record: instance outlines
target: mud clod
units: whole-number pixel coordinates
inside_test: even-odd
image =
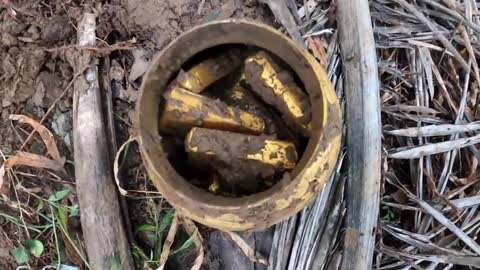
[[[1,36],[1,43],[2,45],[10,47],[10,46],[14,46],[18,45],[18,41],[17,38],[12,35],[8,33],[2,33]]]
[[[65,16],[57,16],[50,19],[46,24],[42,32],[41,36],[42,40],[48,43],[52,44],[68,40],[72,36],[73,32],[73,27],[70,22],[69,18]]]

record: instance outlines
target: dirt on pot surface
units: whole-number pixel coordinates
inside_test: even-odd
[[[26,265],[35,269],[58,264],[72,265],[83,269],[84,262],[78,204],[75,192],[73,160],[72,115],[72,101],[73,91],[69,87],[78,67],[72,67],[65,56],[75,48],[78,23],[85,11],[98,13],[97,26],[98,46],[103,48],[128,45],[130,50],[93,50],[101,59],[101,76],[108,76],[113,97],[117,141],[120,145],[135,133],[133,126],[134,107],[143,75],[147,69],[153,56],[181,33],[197,25],[215,20],[231,18],[249,18],[275,26],[273,17],[268,9],[254,0],[215,0],[199,1],[195,0],[137,1],[130,0],[92,1],[20,1],[2,0],[0,5],[0,157],[2,161],[21,150],[45,156],[48,150],[37,135],[25,143],[32,130],[30,126],[13,122],[9,119],[12,114],[26,115],[38,121],[45,117],[42,124],[53,133],[55,142],[62,156],[66,158],[65,173],[25,167],[16,168],[0,188],[0,269],[11,269],[19,265]],[[150,182],[136,147],[133,143],[122,157],[122,173],[125,189],[139,191],[127,199],[129,219],[135,242],[132,254],[142,268],[155,267],[156,263],[144,263],[157,258],[149,258],[161,245],[166,232],[147,229],[149,225],[169,224],[169,208]],[[204,269],[219,269],[210,257],[207,246]],[[187,249],[177,252],[181,256],[195,259],[195,250]],[[37,240],[42,244],[42,252],[37,254],[34,247],[39,248]],[[54,223],[53,217],[64,223]],[[61,232],[66,226],[68,233]],[[185,261],[186,269],[191,264]]]

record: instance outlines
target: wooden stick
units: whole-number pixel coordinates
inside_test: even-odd
[[[381,170],[381,133],[379,83],[376,52],[368,1],[366,0],[339,0],[337,16],[343,65],[344,83],[346,98],[347,144],[349,163],[347,193],[347,202],[346,227],[342,269],[370,269],[373,255],[379,207],[379,197]]]
[[[109,160],[109,154],[101,102],[101,98],[98,79],[98,68],[95,61],[90,61],[92,63],[83,76],[79,77],[74,84],[73,119],[75,171],[76,185],[81,213],[81,221],[88,257],[92,269],[133,269],[133,264],[128,243],[122,221],[117,192],[114,183]],[[78,33],[79,45],[84,46],[88,45],[95,46],[95,14],[86,13],[78,26]],[[78,63],[88,62],[91,56],[88,52],[78,52]]]
[[[110,57],[107,55],[101,59],[100,64],[99,81],[101,96],[103,112],[106,129],[106,136],[109,146],[110,167],[112,167],[114,163],[116,154],[118,150],[118,146],[114,122],[113,101],[111,85],[110,68]],[[128,209],[127,200],[125,196],[120,196],[119,198],[123,220],[127,233],[127,238],[131,245],[134,241],[134,237]]]

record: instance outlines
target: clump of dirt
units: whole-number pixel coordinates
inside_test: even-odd
[[[49,19],[43,29],[41,37],[43,41],[51,44],[60,42],[66,40],[72,36],[74,28],[73,27],[70,20],[67,16],[56,16]]]
[[[36,45],[26,46],[22,48],[16,47],[12,44],[16,43],[9,43],[13,45],[8,47],[8,52],[4,53],[2,58],[3,60],[1,68],[4,74],[0,86],[4,91],[2,101],[2,107],[7,107],[13,104],[17,105],[30,99],[35,92],[36,86],[36,80],[41,68],[45,62],[46,58],[46,54],[44,50]]]

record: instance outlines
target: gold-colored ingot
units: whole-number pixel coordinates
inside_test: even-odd
[[[216,195],[232,198],[237,197],[238,195],[231,193],[228,192],[228,187],[224,187],[225,182],[218,173],[213,173],[210,177],[210,183],[208,186],[208,191]]]
[[[276,169],[283,170],[293,169],[296,165],[298,157],[294,144],[285,141],[268,139],[264,136],[255,136],[217,130],[200,128],[193,128],[188,134],[186,138],[185,145],[187,152],[196,154],[222,161],[226,163],[234,163],[243,160],[254,161],[264,165],[270,166]]]
[[[220,189],[220,183],[218,179],[214,179],[210,185],[209,184],[208,190],[213,193],[218,193]]]
[[[311,110],[308,96],[296,85],[292,75],[287,71],[280,68],[267,53],[261,51],[247,58],[245,62],[245,72],[247,81],[255,92],[267,103],[275,107],[282,115],[286,122],[303,135],[308,136],[311,129]]]
[[[231,88],[224,89],[215,96],[227,104],[238,108],[242,110],[247,111],[262,118],[265,122],[265,133],[269,134],[273,134],[277,133],[277,129],[272,118],[272,116],[261,101],[254,97],[252,93],[248,91],[245,87],[246,83],[244,79],[241,79]]]
[[[186,134],[193,126],[211,128],[232,131],[259,134],[263,132],[265,128],[265,123],[263,119],[253,114],[227,105],[219,100],[215,100],[187,91],[176,86],[164,94],[165,101],[164,110],[160,118],[160,129],[166,132],[173,133],[179,133]]]
[[[194,66],[187,71],[181,71],[177,78],[177,82],[180,87],[195,93],[200,93],[211,84],[227,75],[237,68],[241,63],[239,52],[234,50],[222,54],[217,57],[208,59]]]

